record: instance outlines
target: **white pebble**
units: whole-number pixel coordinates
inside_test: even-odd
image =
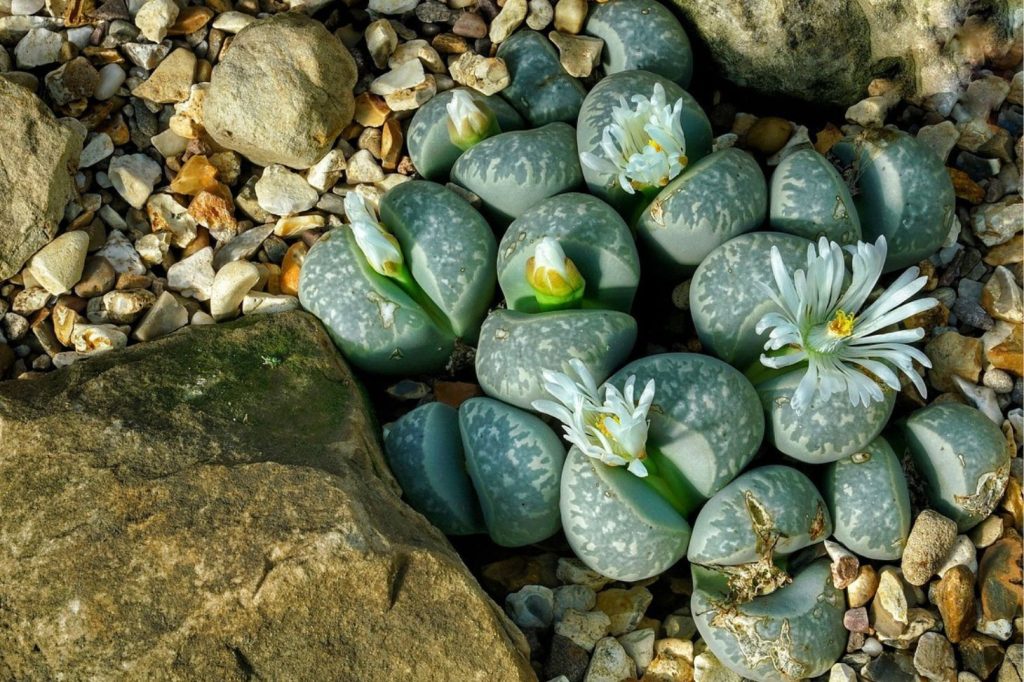
[[[180,10],[177,4],[172,0],[148,0],[138,11],[135,17],[135,23],[145,37],[155,43],[159,43],[166,37],[168,28],[173,25],[178,16]]]
[[[87,168],[112,155],[115,146],[107,133],[99,133],[93,137],[83,149],[79,158],[79,168]]]
[[[52,295],[58,295],[68,292],[81,279],[90,239],[87,233],[79,230],[65,233],[46,245],[31,258],[29,265],[29,270],[38,283]]]
[[[297,309],[299,305],[298,299],[293,296],[281,294],[275,295],[262,292],[248,292],[242,300],[242,311],[244,315],[254,314],[279,313]]]
[[[226,33],[235,34],[255,20],[254,16],[241,12],[232,10],[221,14],[212,22],[212,27]]]
[[[81,50],[89,45],[94,30],[92,26],[87,25],[82,27],[71,28],[66,31],[67,40]]]
[[[162,177],[162,170],[160,165],[144,154],[128,154],[111,159],[108,170],[108,174],[115,190],[134,208],[141,209],[152,192],[155,185]]]
[[[95,99],[102,101],[110,98],[115,95],[117,91],[126,80],[126,73],[120,65],[115,63],[111,63],[106,65],[99,70],[99,83],[94,95]]]
[[[217,321],[236,316],[239,308],[245,296],[259,280],[260,276],[258,268],[253,264],[247,261],[234,261],[227,264],[216,273],[213,283],[210,301],[210,313]]]
[[[26,33],[17,44],[14,50],[17,66],[22,70],[53,63],[57,61],[62,43],[61,35],[43,28],[33,28]]]
[[[211,247],[205,247],[195,253],[173,265],[167,270],[168,288],[179,292],[183,295],[201,301],[206,301],[210,299],[214,279],[213,262],[213,251]]]
[[[76,324],[71,336],[72,343],[76,351],[83,354],[91,354],[124,348],[127,344],[127,336],[114,325]]]
[[[12,15],[30,15],[34,14],[42,9],[44,5],[44,0],[11,0],[10,10]]]
[[[116,272],[142,275],[146,273],[146,268],[134,246],[120,230],[113,230],[108,236],[106,244],[96,253],[108,260]]]
[[[314,206],[319,196],[317,192],[304,178],[279,164],[273,164],[266,167],[254,188],[258,203],[265,211],[278,216],[286,216],[307,210]]]

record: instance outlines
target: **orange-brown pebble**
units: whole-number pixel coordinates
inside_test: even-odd
[[[280,293],[297,296],[298,294],[299,277],[302,263],[308,251],[308,247],[302,242],[295,242],[287,251],[282,261],[280,279]]]

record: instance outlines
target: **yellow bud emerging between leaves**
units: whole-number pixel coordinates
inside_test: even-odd
[[[526,263],[526,279],[534,291],[538,302],[544,307],[549,309],[571,307],[583,297],[585,282],[572,260],[567,257],[558,242],[550,237],[544,237],[535,245],[534,256],[529,258]]]

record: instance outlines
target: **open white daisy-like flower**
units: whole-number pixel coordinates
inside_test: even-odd
[[[358,246],[372,268],[381,275],[392,277],[399,273],[403,263],[403,257],[397,240],[376,218],[373,212],[366,204],[365,200],[358,192],[350,191],[345,195],[344,202],[345,210]]]
[[[448,120],[449,136],[453,143],[463,149],[467,149],[485,138],[498,132],[494,114],[478,105],[469,93],[463,90],[453,90],[451,99],[446,105]]]
[[[629,472],[641,478],[646,477],[648,473],[643,461],[647,457],[646,444],[649,426],[647,415],[654,398],[655,384],[653,379],[648,382],[638,400],[634,400],[636,376],[630,376],[626,381],[622,392],[610,384],[604,384],[599,390],[594,379],[582,361],[574,359],[569,363],[577,379],[563,373],[545,370],[543,374],[546,389],[556,400],[537,400],[532,403],[533,409],[562,421],[565,439],[588,456],[612,466],[626,466]]]
[[[770,351],[788,348],[791,352],[777,356],[761,355],[761,363],[776,370],[806,361],[807,369],[792,398],[791,405],[797,413],[807,409],[817,394],[826,400],[834,393],[846,391],[853,406],[882,400],[884,396],[879,381],[895,390],[900,390],[900,381],[892,366],[906,375],[922,395],[926,395],[926,386],[912,362],[928,367],[932,364],[922,351],[907,344],[921,340],[925,332],[920,328],[890,331],[884,329],[936,305],[935,298],[910,299],[924,287],[927,277],[918,277],[918,267],[908,269],[870,305],[862,310],[879,278],[886,258],[887,246],[883,236],[874,245],[862,242],[847,248],[852,254],[852,279],[844,289],[847,274],[842,247],[824,238],[808,247],[806,270],[788,272],[776,246],[771,250],[771,264],[777,290],[761,285],[781,311],[767,314],[757,323],[757,333],[771,330],[764,349]]]
[[[663,187],[685,169],[687,163],[685,139],[680,122],[683,103],[681,99],[670,105],[666,102],[666,94],[661,84],[656,82],[651,99],[641,95],[631,97],[632,107],[620,96],[620,104],[611,111],[612,122],[603,129],[601,143],[602,156],[585,151],[581,155],[581,163],[595,170],[616,176],[621,187],[630,194],[647,189]]]

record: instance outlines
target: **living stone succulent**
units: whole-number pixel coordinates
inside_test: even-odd
[[[427,403],[406,414],[392,425],[385,439],[386,455],[409,503],[445,532],[457,535],[487,532],[496,543],[514,547],[542,541],[559,531],[559,484],[565,453],[561,440],[544,422],[532,414],[489,398],[473,398],[463,403],[458,410],[441,403]]]
[[[456,88],[438,94],[417,110],[410,123],[407,133],[407,144],[410,157],[418,172],[426,179],[441,182],[447,181],[452,167],[465,150],[452,141],[450,125],[451,121],[448,106],[459,92],[471,97],[478,107],[493,114],[498,132],[509,132],[523,129],[526,125],[518,112],[500,96],[486,96],[467,88]]]
[[[578,157],[574,129],[567,124],[556,121],[536,129],[503,133],[486,139],[462,154],[452,168],[452,180],[479,196],[487,212],[497,224],[507,224],[543,199],[575,189],[582,185],[583,179]]]
[[[711,652],[734,672],[756,682],[790,682],[815,677],[828,671],[845,650],[848,634],[842,622],[846,603],[843,592],[834,587],[828,560],[818,560],[795,572],[791,583],[769,594],[738,604],[730,595],[727,583],[719,573],[694,566],[694,589],[690,607],[699,631]]]
[[[434,183],[414,180],[391,189],[381,200],[381,224],[354,192],[345,202],[353,226],[329,231],[309,252],[302,267],[298,294],[304,307],[319,317],[348,359],[364,370],[390,374],[437,370],[445,365],[458,338],[475,339],[494,289],[496,245],[490,227],[475,209],[452,191]]]
[[[803,146],[787,153],[777,166],[771,178],[769,220],[774,229],[813,240],[823,237],[844,245],[856,243],[862,236],[860,221],[856,207],[843,177],[827,159],[810,146]]]
[[[567,193],[550,198],[529,209],[511,224],[499,244],[497,265],[499,285],[510,309],[525,312],[540,312],[544,306],[537,300],[537,292],[527,276],[527,266],[541,240],[547,237],[555,240],[577,269],[585,285],[577,305],[581,307],[605,308],[625,312],[630,310],[640,278],[640,263],[634,239],[624,221],[611,207],[593,196],[577,193]]]
[[[712,147],[712,132],[710,122],[695,99],[669,78],[641,70],[628,70],[607,76],[591,89],[583,103],[577,124],[576,136],[580,156],[592,155],[608,163],[583,164],[582,172],[591,193],[609,203],[629,221],[634,221],[639,211],[647,205],[663,184],[659,177],[647,193],[638,193],[622,178],[631,154],[649,153],[658,150],[648,144],[649,136],[631,138],[633,143],[624,142],[625,130],[634,128],[645,133],[651,112],[651,103],[660,87],[663,97],[657,97],[661,109],[668,105],[674,112],[678,102],[677,120],[687,164],[691,164],[710,154]],[[608,124],[615,124],[621,130],[610,128]],[[673,178],[665,176],[664,184]]]
[[[566,371],[572,359],[581,360],[598,381],[603,381],[627,358],[636,340],[637,329],[635,320],[628,314],[607,310],[568,310],[531,314],[499,309],[489,314],[482,327],[475,361],[478,381],[486,394],[527,410],[534,401],[546,397],[543,376],[544,369]]]
[[[879,437],[851,456],[835,461],[826,468],[821,489],[834,525],[833,536],[848,549],[861,556],[871,559],[892,561],[901,558],[910,531],[911,517],[910,499],[906,479],[898,458],[886,440]]]
[[[956,522],[960,532],[967,531],[991,514],[1006,488],[1013,448],[998,427],[976,408],[949,402],[934,404],[916,411],[900,426],[899,432],[918,472],[923,476],[930,504],[938,511]]]
[[[882,128],[865,130],[854,137],[843,139],[831,151],[850,168],[856,191],[854,200],[865,240],[873,242],[883,236],[890,246],[885,265],[885,273],[913,265],[935,253],[947,238],[953,225],[955,196],[951,180],[944,166],[932,151],[914,137],[904,132]]]
[[[664,5],[654,0],[611,0],[593,6],[584,27],[584,32],[604,40],[605,44],[602,60],[603,71],[610,76],[626,71],[643,70],[663,76],[685,88],[689,86],[693,71],[693,56],[688,36],[680,23]]]
[[[530,30],[520,30],[500,45],[495,57],[504,60],[510,76],[510,84],[500,93],[534,128],[555,122],[575,123],[586,92],[582,84],[562,67],[558,52],[553,44],[541,34]]]
[[[763,174],[752,156],[736,148],[727,148],[713,153],[689,165],[687,169],[664,187],[642,213],[636,225],[638,236],[652,262],[663,267],[665,275],[680,276],[689,273],[715,248],[732,238],[759,227],[767,215],[767,189]]]

